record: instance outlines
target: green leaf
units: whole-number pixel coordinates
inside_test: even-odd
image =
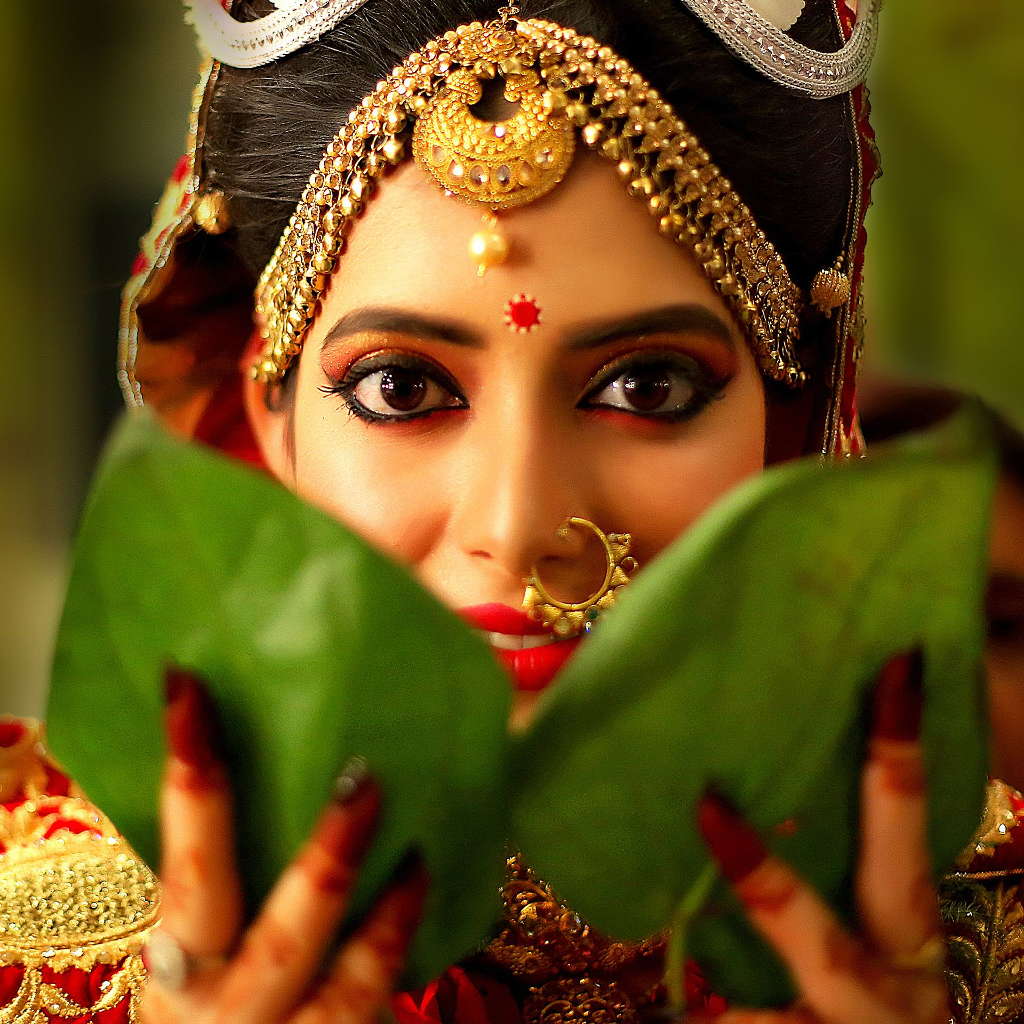
[[[386,788],[384,829],[364,874],[358,904],[364,910],[407,846],[423,848],[434,882],[430,906],[413,955],[413,978],[422,980],[476,948],[501,913],[496,894],[509,837],[539,874],[598,928],[621,939],[651,934],[674,920],[681,930],[674,949],[694,951],[723,995],[769,1006],[789,995],[787,974],[753,934],[725,886],[718,883],[702,916],[710,860],[693,827],[693,802],[712,781],[764,831],[795,818],[798,832],[772,844],[843,912],[848,912],[868,687],[890,654],[924,644],[928,667],[925,736],[931,781],[932,845],[937,868],[958,854],[978,821],[986,764],[978,663],[986,526],[995,463],[983,424],[968,416],[955,427],[862,463],[833,467],[810,461],[774,470],[728,499],[642,573],[547,696],[532,732],[514,743],[507,737],[508,684],[481,641],[406,575],[333,520],[268,480],[205,449],[172,439],[144,418],[126,422],[110,450],[85,517],[56,658],[49,728],[55,752],[147,859],[156,859],[155,800],[162,760],[160,677],[168,659],[196,669],[209,679],[226,724],[249,898],[255,906],[306,836],[333,779],[351,754],[364,754]]]
[[[986,536],[994,470],[986,426],[973,414],[938,434],[853,465],[824,465],[808,461],[781,468],[734,494],[642,573],[594,640],[587,642],[547,697],[535,728],[517,747],[514,832],[527,862],[588,920],[619,937],[636,938],[653,933],[671,919],[708,866],[708,853],[693,827],[695,802],[710,784],[727,795],[765,835],[784,822],[797,822],[797,835],[771,845],[842,912],[848,913],[856,840],[859,776],[866,740],[866,708],[876,671],[893,655],[922,645],[926,652],[927,706],[924,729],[930,785],[931,843],[935,867],[948,867],[979,823],[986,769],[986,735],[982,723],[980,598],[986,573]],[[754,937],[723,883],[694,932],[692,951],[720,992],[751,1005],[782,1004],[792,995],[786,973]]]
[[[260,900],[305,838],[349,756],[364,755],[385,789],[386,809],[382,832],[362,877],[357,907],[363,911],[408,847],[420,846],[433,881],[428,916],[418,938],[413,974],[423,981],[473,950],[500,913],[505,794],[508,683],[484,644],[398,568],[329,518],[262,475],[168,436],[147,418],[132,418],[119,429],[86,510],[56,655],[48,731],[61,760],[148,861],[157,863],[156,792],[164,755],[161,724],[163,666],[172,661],[197,670],[208,680],[224,720],[239,811],[239,851],[251,904]]]

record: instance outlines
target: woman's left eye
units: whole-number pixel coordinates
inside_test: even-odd
[[[673,421],[678,421],[694,416],[724,389],[725,383],[716,383],[702,366],[689,357],[679,356],[674,358],[644,359],[628,363],[618,362],[603,373],[600,381],[581,402],[581,407],[591,409],[600,408],[621,410],[638,416]]]

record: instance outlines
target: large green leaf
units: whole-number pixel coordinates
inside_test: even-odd
[[[797,835],[775,845],[842,910],[848,903],[866,686],[887,655],[919,643],[927,647],[929,700],[926,723],[936,864],[947,864],[977,822],[985,765],[977,666],[981,583],[993,461],[975,421],[872,461],[836,468],[809,462],[774,471],[733,496],[643,572],[549,695],[533,731],[515,745],[506,737],[507,685],[481,642],[405,575],[332,520],[266,479],[138,419],[126,423],[110,451],[85,517],[56,658],[49,730],[57,753],[148,859],[156,856],[155,796],[163,753],[159,724],[161,666],[170,658],[203,671],[224,714],[238,799],[243,863],[253,903],[261,897],[306,834],[332,779],[350,753],[365,754],[386,786],[386,824],[363,881],[363,908],[408,844],[423,847],[434,879],[431,907],[417,944],[412,973],[421,979],[474,948],[499,914],[495,896],[506,838],[598,927],[624,938],[654,932],[669,922],[708,862],[692,824],[694,799],[711,780],[764,828],[797,818]],[[719,887],[695,931],[696,951],[726,995],[770,1004],[786,996],[787,980]]]
[[[584,646],[542,708],[539,720],[518,751],[514,832],[526,858],[577,909],[619,936],[636,938],[662,928],[708,866],[708,853],[692,827],[695,801],[709,784],[724,792],[766,833],[785,822],[798,824],[796,836],[774,842],[775,848],[842,911],[847,912],[856,841],[859,771],[866,740],[866,707],[876,672],[890,656],[919,646],[925,648],[927,707],[924,729],[930,783],[931,841],[935,867],[947,869],[977,827],[983,796],[987,746],[982,722],[980,597],[986,573],[986,539],[993,471],[982,422],[970,415],[943,432],[856,465],[792,464],[734,494],[639,577],[596,641]],[[759,950],[723,886],[696,928],[694,952],[720,990],[751,1004],[784,1002],[791,993],[784,970]]]
[[[363,908],[409,846],[421,846],[433,881],[430,911],[419,936],[414,965],[423,980],[473,949],[498,915],[504,833],[507,682],[484,644],[395,566],[323,514],[304,504],[271,480],[214,454],[173,439],[146,418],[133,418],[120,430],[108,455],[84,519],[56,656],[48,729],[61,759],[148,860],[157,859],[155,800],[164,751],[160,725],[162,667],[170,660],[202,671],[223,713],[239,809],[240,853],[251,901],[259,901],[308,833],[346,759],[364,755],[385,788],[387,808],[383,830],[365,871],[358,905]]]

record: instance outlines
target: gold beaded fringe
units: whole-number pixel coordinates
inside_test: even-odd
[[[803,299],[777,252],[757,226],[750,211],[684,123],[641,75],[608,47],[548,21],[529,20],[512,26],[499,22],[467,24],[432,41],[412,55],[359,104],[329,146],[257,287],[257,314],[267,345],[251,372],[257,381],[279,382],[301,350],[310,323],[351,228],[388,170],[406,159],[412,125],[440,94],[453,74],[465,69],[487,79],[499,74],[514,86],[518,77],[544,79],[544,116],[565,119],[579,130],[585,145],[616,164],[617,172],[631,194],[644,201],[663,234],[690,248],[736,316],[765,375],[794,387],[806,383],[796,355]]]

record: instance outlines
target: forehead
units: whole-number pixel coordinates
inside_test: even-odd
[[[509,261],[480,278],[468,250],[470,237],[482,227],[481,211],[444,195],[413,162],[405,163],[386,179],[352,232],[346,252],[340,259],[313,332],[319,335],[351,310],[370,305],[407,307],[470,320],[505,305],[512,294],[522,291],[538,296],[550,322],[600,318],[673,303],[704,304],[731,323],[730,312],[690,253],[662,235],[644,203],[628,195],[609,161],[585,152],[578,155],[566,179],[550,195],[529,206],[500,215],[500,226],[512,245]]]

